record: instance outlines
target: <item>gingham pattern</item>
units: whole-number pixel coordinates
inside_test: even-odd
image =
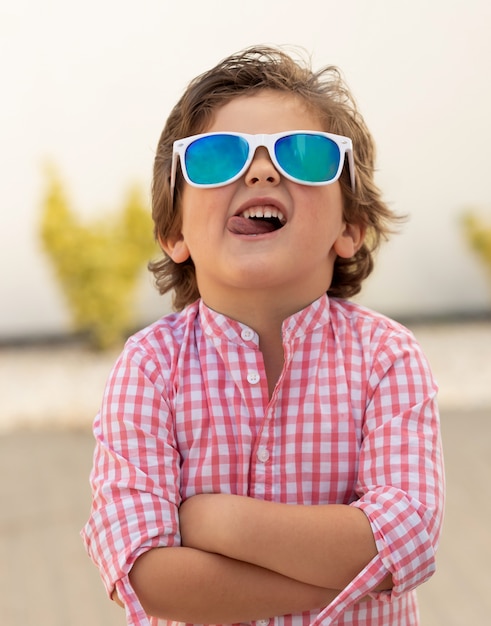
[[[130,626],[166,623],[146,617],[126,576],[137,557],[154,546],[179,546],[178,509],[181,500],[202,492],[232,493],[292,504],[346,503],[363,509],[371,522],[379,554],[323,613],[271,618],[271,626],[300,626],[330,624],[410,626],[419,623],[414,588],[432,575],[443,510],[443,471],[435,384],[423,354],[408,329],[353,303],[324,297],[284,322],[285,367],[270,402],[257,334],[247,327],[214,312],[199,301],[179,314],[169,315],[129,340],[109,379],[102,406],[94,426],[97,443],[91,479],[94,497],[91,516],[82,533],[89,553],[100,570],[108,593],[116,587],[126,606]],[[392,593],[372,594],[369,601],[357,602],[384,578],[390,570],[396,583]]]

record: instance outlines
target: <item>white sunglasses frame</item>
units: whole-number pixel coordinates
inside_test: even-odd
[[[265,147],[273,164],[282,176],[296,183],[308,186],[323,186],[331,184],[338,180],[343,170],[346,156],[348,157],[348,161],[352,191],[355,192],[355,171],[352,142],[350,138],[343,136],[319,131],[305,130],[293,130],[272,134],[249,134],[237,132],[213,132],[199,134],[176,140],[173,145],[173,154],[171,170],[170,187],[172,198],[174,194],[178,159],[181,164],[181,171],[186,182],[194,187],[204,189],[221,187],[232,183],[239,179],[249,168],[254,158],[257,148]],[[188,176],[185,164],[185,152],[188,146],[198,139],[217,135],[228,135],[241,137],[246,140],[249,146],[249,155],[244,165],[236,175],[224,182],[207,184],[195,184]],[[297,134],[319,135],[329,139],[335,143],[340,151],[340,161],[336,175],[330,181],[309,182],[293,177],[284,170],[277,160],[274,151],[274,144],[280,139],[287,136]]]

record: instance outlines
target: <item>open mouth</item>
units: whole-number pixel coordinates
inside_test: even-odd
[[[273,232],[282,228],[286,223],[286,218],[280,210],[275,206],[264,206],[248,208],[238,215],[231,217],[228,222],[228,227],[231,232],[235,234],[250,235],[258,235]]]

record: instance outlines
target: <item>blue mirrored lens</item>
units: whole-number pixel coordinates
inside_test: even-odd
[[[196,184],[218,184],[228,181],[238,174],[243,167],[248,157],[249,147],[246,140],[238,136],[217,134],[211,136],[199,138],[187,147],[185,155],[185,167],[190,180]]]
[[[283,169],[291,176],[304,182],[327,182],[335,178],[339,168],[340,158],[340,151],[336,143],[326,137],[319,135],[302,134],[301,133],[284,137],[278,140],[275,145],[276,158]]]

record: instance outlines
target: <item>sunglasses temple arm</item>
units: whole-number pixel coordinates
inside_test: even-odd
[[[171,167],[170,182],[170,191],[172,198],[174,197],[174,193],[177,171],[177,164],[179,157],[177,153],[174,153],[173,155]]]
[[[355,166],[354,162],[353,151],[351,149],[347,150],[347,151],[350,176],[351,186],[353,192],[355,192],[356,188],[355,173]]]

